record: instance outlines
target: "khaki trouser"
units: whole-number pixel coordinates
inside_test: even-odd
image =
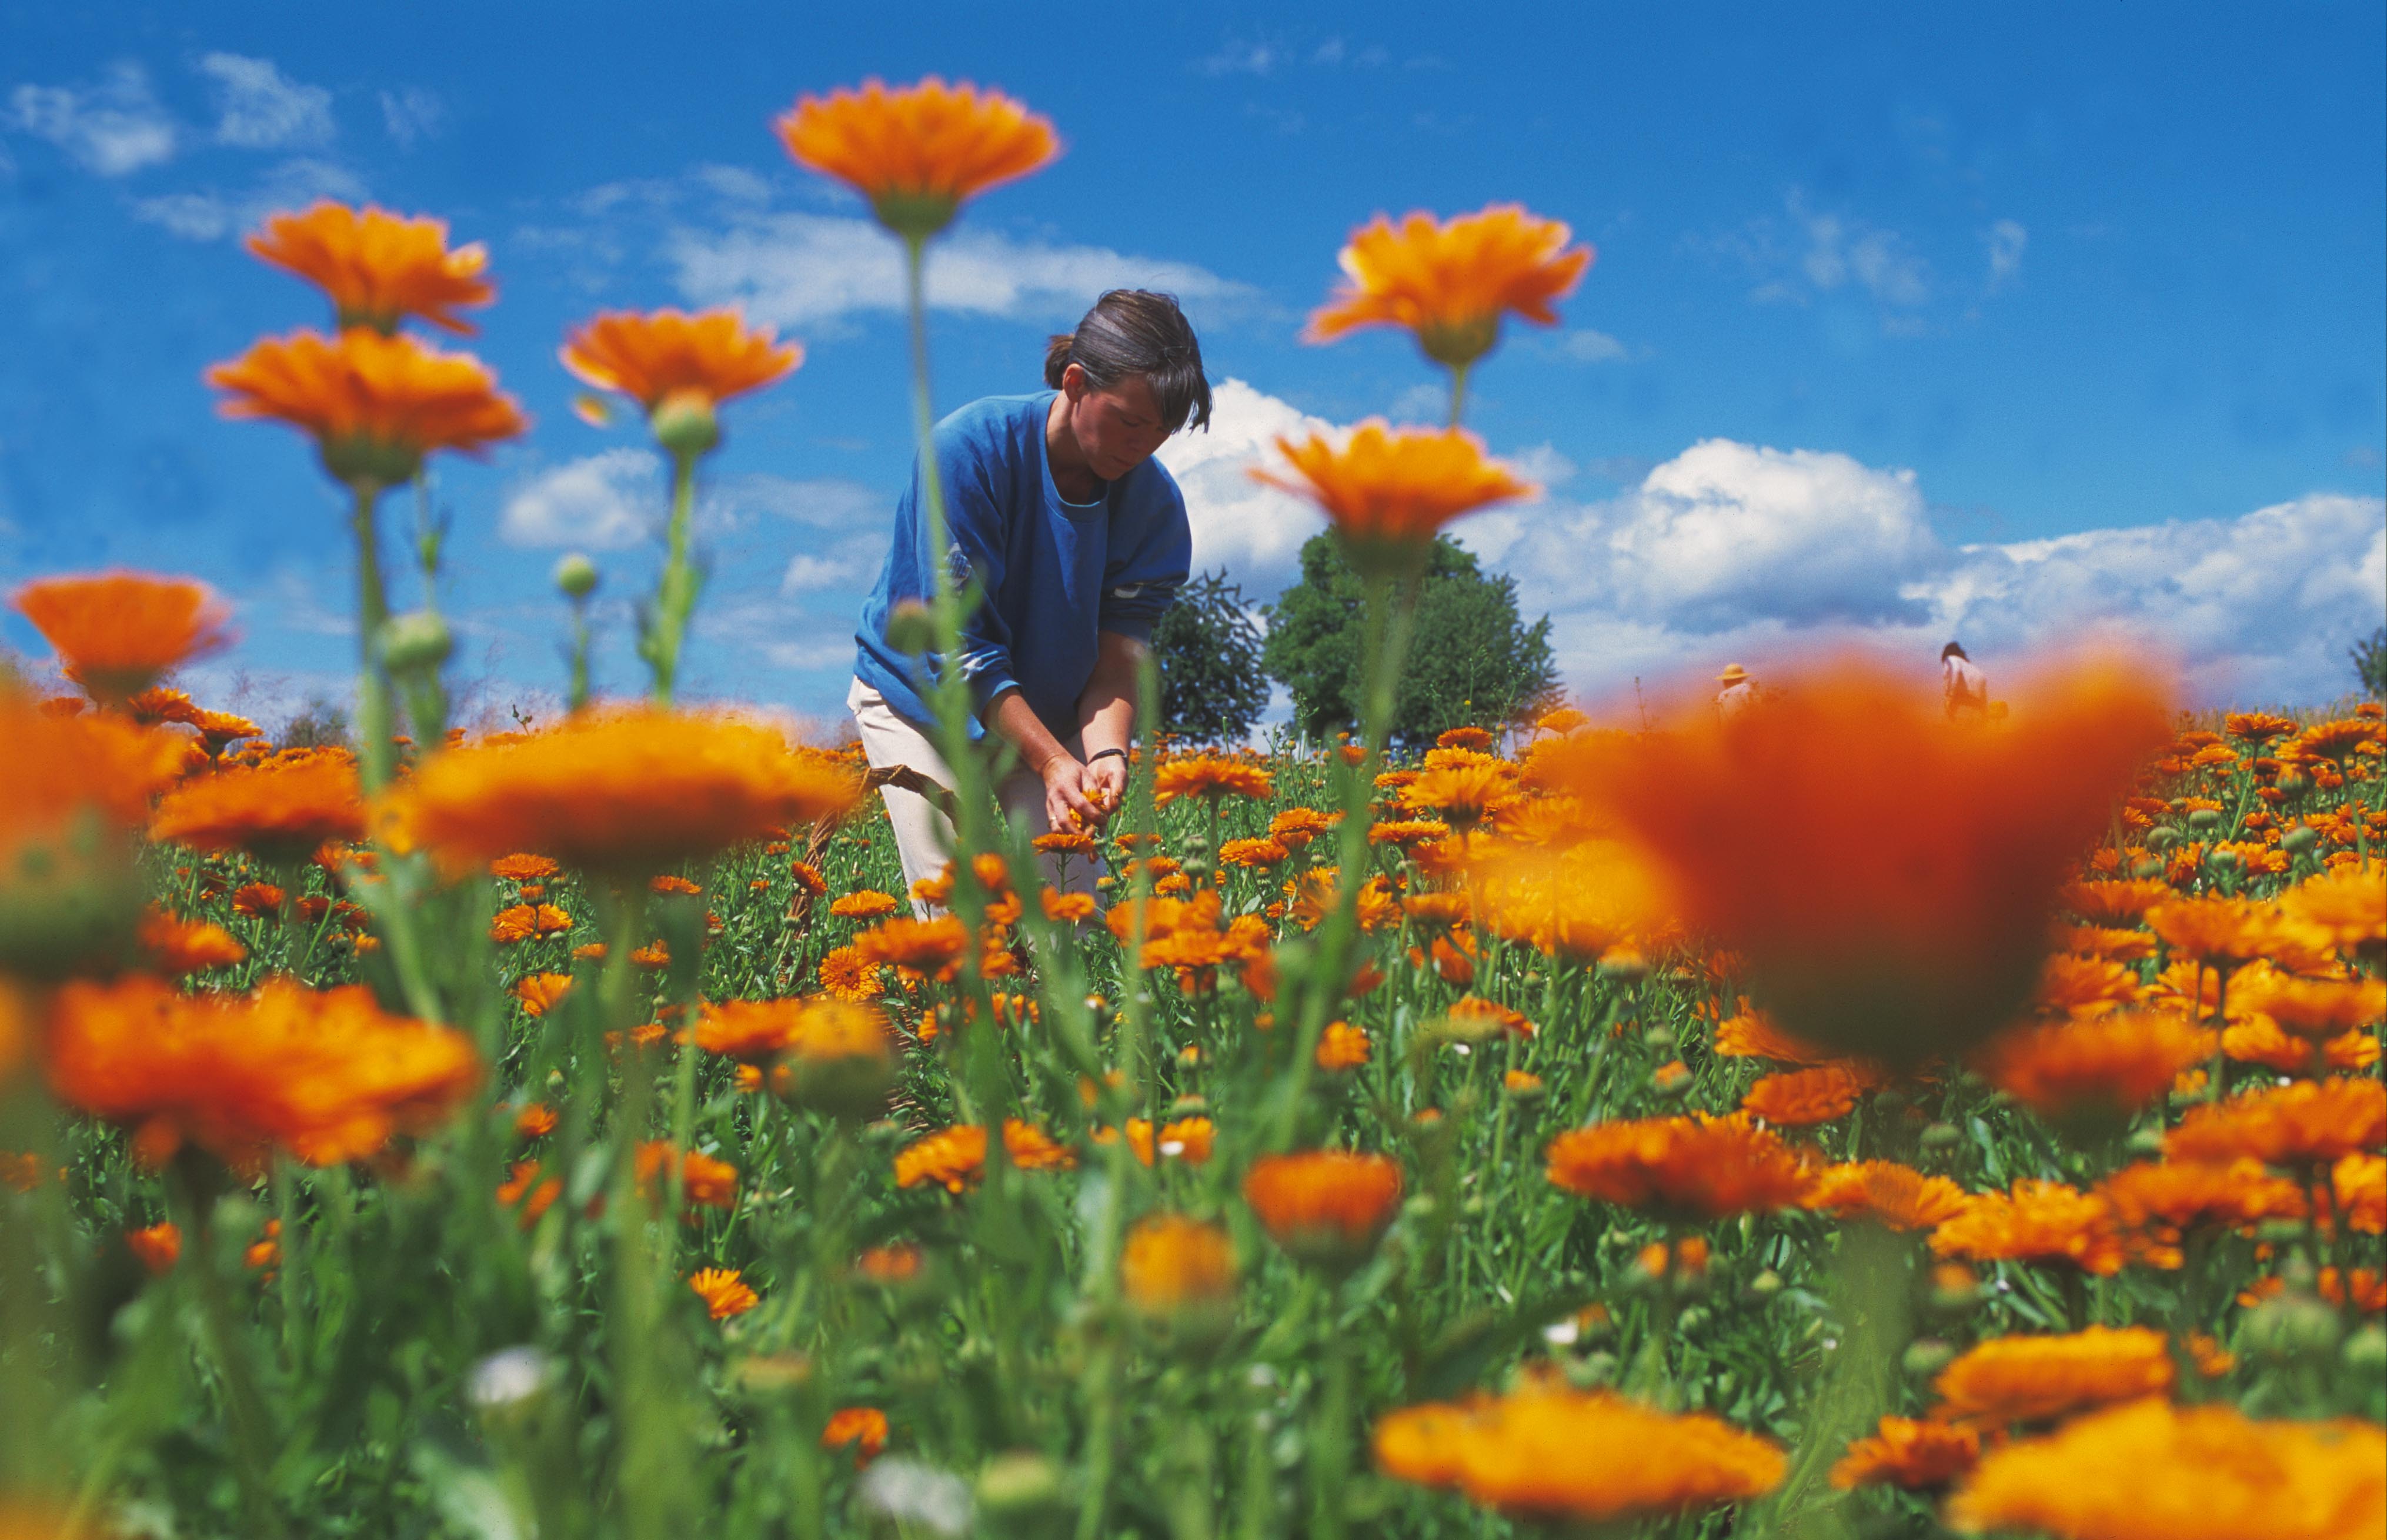
[[[952,792],[956,779],[929,738],[894,711],[875,688],[856,677],[846,702],[857,725],[865,756],[872,766],[906,765]],[[907,891],[914,883],[940,876],[952,855],[956,835],[952,822],[922,795],[890,785],[880,788],[896,839]],[[1051,831],[1045,810],[1045,788],[1040,776],[1021,766],[1004,776],[996,791],[1005,816],[1032,837]],[[1045,883],[1057,890],[1092,894],[1103,870],[1099,858],[1070,857],[1065,882],[1061,860],[1047,854],[1039,859]],[[1082,754],[1081,740],[1075,734],[1062,741],[1072,754]],[[930,908],[914,900],[915,914],[926,918]]]

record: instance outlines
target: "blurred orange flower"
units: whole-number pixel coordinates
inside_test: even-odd
[[[963,202],[995,185],[1031,173],[1052,161],[1059,148],[1050,122],[1004,94],[963,82],[951,86],[933,74],[914,86],[891,89],[877,79],[866,80],[859,90],[840,89],[824,97],[805,95],[776,125],[789,154],[800,163],[847,183],[869,200],[881,224],[910,240],[925,240],[948,225]]]
[[[274,978],[251,995],[186,994],[154,978],[129,976],[111,984],[69,983],[55,997],[47,1069],[53,1092],[69,1106],[133,1129],[135,1154],[148,1166],[162,1164],[187,1139],[246,1172],[259,1169],[269,1151],[279,1149],[316,1166],[337,1164],[374,1155],[398,1132],[424,1129],[443,1117],[476,1082],[480,1067],[468,1039],[453,1030],[384,1014],[362,985],[317,991]]]
[[[2227,1404],[2182,1407],[2150,1398],[2075,1420],[2049,1437],[2014,1443],[1989,1454],[1948,1504],[1947,1521],[1960,1532],[2034,1531],[2071,1540],[2342,1540],[2387,1533],[2387,1429],[2350,1420],[2321,1422],[2253,1420]]]
[[[2174,1363],[2164,1333],[2146,1328],[2110,1329],[2093,1326],[2080,1332],[2058,1335],[2014,1334],[1989,1339],[1959,1357],[1939,1374],[1935,1387],[1940,1398],[1935,1417],[1991,1424],[2039,1421],[2093,1406],[2167,1392],[2174,1379]]]
[[[1335,1150],[1318,1150],[1258,1157],[1254,1161],[1243,1183],[1245,1199],[1275,1242],[1296,1258],[1330,1268],[1351,1267],[1371,1253],[1400,1202],[1404,1182],[1400,1164],[1387,1156]]]
[[[2061,1183],[2027,1180],[2016,1181],[2009,1193],[1989,1193],[1975,1196],[1964,1211],[1938,1224],[1929,1240],[1934,1253],[1980,1261],[2007,1260],[2071,1264],[2090,1274],[2107,1276],[2118,1271],[2126,1258],[2112,1208],[2103,1196],[2083,1193]]]
[[[171,1220],[128,1231],[125,1237],[128,1247],[147,1271],[153,1274],[162,1274],[171,1269],[180,1258],[183,1240],[179,1229]]]
[[[574,923],[571,915],[559,906],[545,903],[532,904],[524,903],[499,910],[493,917],[489,932],[492,941],[500,945],[515,944],[539,937],[569,931]]]
[[[1233,1298],[1237,1271],[1232,1243],[1223,1228],[1181,1215],[1162,1213],[1139,1219],[1126,1238],[1118,1264],[1121,1290],[1130,1306],[1148,1316],[1165,1318],[1216,1309]]]
[[[228,645],[227,610],[210,588],[197,581],[120,570],[39,579],[21,585],[10,600],[56,650],[63,672],[103,703],[120,701],[148,688],[170,670]]]
[[[2007,1093],[2045,1117],[2128,1115],[2163,1094],[2179,1073],[2211,1054],[2215,1035],[2175,1015],[2151,1012],[2083,1020],[2058,1021],[2013,1029],[1990,1040],[1977,1054],[1984,1075]]]
[[[1848,1217],[1867,1218],[1901,1231],[1933,1228],[1964,1212],[1973,1199],[1961,1187],[1946,1177],[1926,1174],[1897,1162],[1878,1160],[1829,1165],[1817,1174],[1806,1205]]]
[[[700,1269],[688,1279],[688,1286],[705,1304],[711,1319],[721,1320],[746,1313],[759,1304],[759,1294],[743,1281],[739,1269],[709,1268]]]
[[[1997,732],[1951,731],[1939,700],[1873,662],[1850,661],[1806,679],[1762,708],[1674,733],[1591,740],[1564,765],[1565,788],[1613,817],[1670,878],[1686,923],[1749,959],[1750,991],[1795,1036],[1906,1065],[1975,1041],[2014,1018],[2029,997],[2047,950],[2046,924],[2067,870],[2168,728],[2164,704],[2133,670],[2077,668]]]
[[[1705,1414],[1671,1415],[1608,1393],[1583,1393],[1531,1382],[1502,1398],[1406,1407],[1378,1420],[1374,1439],[1378,1468],[1390,1477],[1429,1485],[1455,1486],[1472,1502],[1521,1518],[1601,1523],[1677,1514],[1761,1496],[1780,1483],[1787,1464],[1778,1446]]]
[[[976,1125],[958,1125],[927,1135],[896,1154],[893,1172],[899,1188],[932,1181],[957,1194],[982,1177],[987,1148],[986,1129]],[[1019,1119],[1007,1119],[1004,1130],[1004,1148],[1013,1164],[1025,1170],[1065,1169],[1074,1165],[1074,1156],[1042,1131]]]
[[[1547,1180],[1569,1192],[1611,1203],[1709,1219],[1799,1205],[1809,1190],[1812,1175],[1796,1153],[1776,1135],[1739,1115],[1723,1117],[1700,1116],[1609,1122],[1570,1130],[1552,1141],[1546,1154]]]
[[[1874,1434],[1852,1441],[1831,1472],[1832,1485],[1845,1490],[1870,1484],[1893,1484],[1911,1491],[1939,1488],[1974,1469],[1980,1453],[1980,1438],[1975,1430],[1942,1422],[1883,1416]]]
[[[228,417],[280,420],[314,436],[328,473],[342,482],[393,486],[411,479],[425,454],[444,448],[474,453],[524,432],[526,422],[513,400],[497,390],[495,377],[480,360],[468,355],[443,353],[407,336],[352,327],[333,338],[304,329],[282,338],[262,338],[240,358],[210,367],[205,378],[227,396],[220,410]]]
[[[352,842],[364,838],[366,823],[358,772],[352,760],[342,752],[318,752],[300,757],[270,761],[257,766],[233,766],[185,781],[162,798],[150,822],[149,838],[212,852],[245,851],[270,864],[294,864],[327,841]]]
[[[1343,538],[1353,565],[1370,576],[1413,573],[1424,562],[1433,539],[1448,522],[1490,504],[1530,496],[1535,488],[1511,475],[1505,465],[1485,456],[1480,440],[1464,429],[1392,428],[1380,417],[1361,423],[1339,446],[1319,435],[1298,444],[1281,436],[1276,446],[1292,466],[1293,474],[1255,467],[1254,479],[1308,499],[1319,506]]]
[[[1866,1085],[1844,1067],[1825,1066],[1809,1069],[1768,1075],[1756,1081],[1741,1101],[1742,1110],[1778,1127],[1801,1127],[1836,1119],[1851,1111]]]
[[[2280,1166],[2326,1164],[2346,1155],[2387,1145],[2387,1085],[2371,1079],[2333,1078],[2248,1092],[2220,1102],[2192,1107],[2165,1140],[2166,1155],[2175,1160],[2230,1161],[2245,1157]]]
[[[449,249],[447,222],[431,217],[406,219],[372,205],[360,211],[326,199],[302,213],[275,213],[246,244],[255,256],[319,285],[334,302],[337,328],[360,326],[389,334],[409,315],[455,334],[470,335],[474,328],[454,313],[458,307],[486,306],[495,297],[494,287],[483,277],[487,253],[478,243]]]
[[[676,398],[700,400],[708,408],[777,381],[801,365],[804,350],[796,343],[779,344],[771,329],[749,327],[736,309],[720,309],[691,314],[671,307],[650,312],[615,311],[600,314],[568,335],[560,356],[566,370],[589,385],[630,396],[650,413]]]
[[[226,929],[210,922],[183,920],[154,907],[144,915],[138,930],[138,941],[154,971],[171,977],[236,965],[247,957],[246,948]]]
[[[1568,246],[1572,234],[1564,222],[1534,217],[1519,205],[1496,205],[1441,222],[1425,212],[1412,212],[1396,227],[1383,215],[1356,232],[1337,258],[1348,280],[1328,305],[1312,313],[1302,340],[1325,343],[1365,325],[1398,325],[1411,330],[1427,357],[1455,370],[1467,367],[1497,345],[1503,318],[1511,312],[1540,326],[1559,323],[1551,302],[1572,292],[1595,258],[1589,246]]]
[[[396,833],[459,865],[476,865],[528,846],[586,871],[615,877],[641,877],[713,855],[782,825],[803,825],[847,811],[860,797],[860,779],[842,763],[792,746],[776,730],[721,717],[645,709],[624,709],[579,713],[555,727],[503,743],[453,749],[436,756],[388,794],[385,804]]]
[[[840,1408],[830,1417],[820,1437],[820,1444],[825,1449],[853,1445],[857,1467],[866,1465],[883,1450],[890,1434],[889,1421],[883,1411],[876,1407],[858,1406]]]
[[[1234,795],[1265,802],[1270,795],[1270,776],[1264,768],[1227,755],[1207,754],[1181,756],[1164,761],[1156,772],[1155,803],[1164,807],[1181,796],[1194,796],[1219,800]]]

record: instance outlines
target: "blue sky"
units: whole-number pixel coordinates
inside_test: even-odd
[[[730,410],[702,521],[713,581],[688,667],[694,688],[830,718],[841,704],[852,625],[908,457],[894,259],[852,201],[789,163],[767,125],[801,92],[935,71],[1002,86],[1055,120],[1067,151],[1051,170],[977,203],[931,272],[940,403],[1033,387],[1042,340],[1111,283],[1169,286],[1185,298],[1222,397],[1218,431],[1164,450],[1189,493],[1199,557],[1271,596],[1315,521],[1242,475],[1275,431],[1435,410],[1428,370],[1391,334],[1312,348],[1295,340],[1349,229],[1379,211],[1459,212],[1508,198],[1569,222],[1599,254],[1556,334],[1518,329],[1481,376],[1470,423],[1546,484],[1545,499],[1459,527],[1555,626],[1567,677],[1585,693],[1857,635],[1931,658],[1952,633],[1990,664],[2106,626],[2166,648],[2205,700],[2325,699],[2349,685],[2345,644],[2387,618],[2387,22],[2378,6],[1577,6],[1484,12],[1471,32],[1447,7],[1184,8],[1166,17],[955,6],[838,7],[414,6],[367,10],[254,4],[0,9],[0,579],[118,563],[198,574],[234,600],[242,643],[193,679],[268,716],[310,690],[342,688],[349,562],[336,502],[294,435],[216,419],[198,372],[264,332],[322,322],[317,298],[236,246],[264,210],[330,196],[439,215],[489,248],[501,296],[475,344],[537,420],[528,442],[439,469],[436,500],[452,524],[446,593],[480,707],[544,709],[559,681],[562,612],[545,576],[562,549],[589,549],[606,571],[602,682],[636,688],[626,600],[651,581],[660,485],[638,432],[581,424],[553,351],[566,325],[600,308],[736,301],[808,347],[801,372]],[[13,616],[0,641],[40,651]]]

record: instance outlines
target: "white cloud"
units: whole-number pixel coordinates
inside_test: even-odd
[[[271,168],[255,185],[243,193],[183,192],[134,200],[132,207],[134,217],[160,225],[182,238],[203,241],[213,240],[257,227],[270,212],[307,207],[321,199],[357,202],[367,196],[366,185],[352,171],[334,162],[312,158],[293,158]]]
[[[1335,431],[1333,425],[1231,376],[1213,386],[1213,413],[1207,431],[1179,434],[1165,443],[1156,457],[1174,475],[1186,499],[1193,537],[1193,568],[1197,572],[1222,567],[1254,597],[1271,597],[1297,574],[1297,552],[1302,542],[1323,527],[1323,520],[1306,500],[1250,479],[1253,467],[1281,463],[1274,438]]]
[[[734,216],[726,229],[677,228],[665,240],[681,297],[698,305],[739,304],[756,321],[780,325],[819,324],[862,310],[901,311],[905,304],[901,246],[874,223],[859,218],[787,212]],[[1171,291],[1189,303],[1245,299],[1254,291],[1191,264],[1130,256],[1099,246],[1053,245],[966,227],[934,247],[927,271],[927,297],[931,308],[1009,318],[1073,320],[1105,287],[1136,286]]]
[[[1632,350],[1619,339],[1608,334],[1591,329],[1572,329],[1561,333],[1552,339],[1551,348],[1562,356],[1579,362],[1600,362],[1624,360],[1632,356]]]
[[[315,149],[330,143],[335,134],[331,93],[323,88],[301,83],[282,73],[271,60],[216,51],[201,57],[196,68],[215,81],[220,117],[215,137],[221,144],[250,149]]]
[[[410,149],[419,141],[438,137],[445,130],[448,115],[445,102],[436,92],[414,84],[383,91],[378,94],[386,134],[403,149]]]
[[[176,125],[152,94],[145,70],[134,63],[120,62],[111,67],[101,83],[88,89],[19,84],[9,95],[7,110],[0,124],[55,144],[83,168],[103,176],[117,177],[171,159],[179,144]]]
[[[1944,640],[1961,638],[1991,673],[2032,652],[2105,636],[2177,663],[2189,696],[2201,701],[2294,701],[2331,698],[2348,686],[2345,645],[2387,619],[2387,507],[2378,500],[2318,494],[2231,518],[2089,531],[2037,541],[1945,548],[1931,532],[1913,473],[1870,467],[1840,453],[1771,449],[1720,439],[1704,441],[1652,470],[1638,487],[1605,502],[1497,510],[1454,526],[1459,540],[1518,580],[1524,612],[1552,614],[1555,648],[1571,686],[1592,696],[1738,661],[1754,669],[1835,641],[1868,642],[1911,652],[1926,672]]]
[[[654,453],[643,448],[617,448],[577,459],[537,473],[512,492],[500,514],[499,534],[510,544],[530,547],[565,547],[593,550],[617,549],[640,545],[662,527],[667,513],[661,466]]]
[[[1987,250],[1988,271],[1987,290],[1993,293],[2003,287],[2018,273],[2028,238],[2027,228],[2017,221],[2002,219],[1993,224],[1984,238]]]
[[[1898,233],[1838,216],[1810,211],[1796,193],[1789,201],[1790,212],[1805,231],[1809,246],[1800,264],[1804,274],[1818,291],[1831,292],[1852,280],[1883,304],[1905,309],[1922,305],[1930,297],[1928,267]]]

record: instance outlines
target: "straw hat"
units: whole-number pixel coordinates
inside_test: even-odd
[[[1748,679],[1749,675],[1742,665],[1737,663],[1727,664],[1716,677],[1719,683],[1728,687],[1739,684]]]

